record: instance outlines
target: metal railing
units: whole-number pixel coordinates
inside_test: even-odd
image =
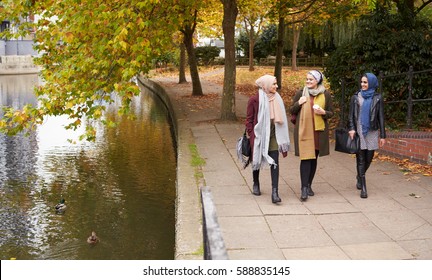
[[[302,67],[314,67],[318,66],[323,67],[324,63],[325,63],[326,57],[312,57],[310,58],[297,58],[296,61],[297,66]],[[274,66],[276,62],[276,58],[260,58],[259,60],[257,59],[254,60],[254,64],[258,66]],[[248,65],[249,63],[249,58],[237,58],[236,61],[237,65]],[[283,60],[283,65],[286,66],[291,66],[292,64],[292,58],[286,58],[284,59]]]
[[[407,114],[406,123],[408,129],[412,129],[413,104],[416,102],[421,102],[432,101],[432,98],[416,99],[413,98],[413,78],[415,74],[425,73],[432,72],[432,69],[425,70],[419,71],[413,71],[413,67],[411,65],[408,72],[403,73],[399,74],[387,75],[385,76],[381,70],[378,77],[379,83],[379,91],[382,92],[382,87],[384,78],[387,78],[401,76],[407,76],[408,80],[408,96],[406,100],[386,101],[387,104],[393,103],[397,103],[406,102],[407,104]]]
[[[204,252],[204,260],[227,260],[228,258],[224,242],[217,219],[216,211],[211,192],[209,187],[205,186],[206,187],[200,187],[201,197],[202,202],[203,222],[203,230]]]

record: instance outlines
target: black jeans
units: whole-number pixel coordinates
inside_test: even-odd
[[[301,160],[300,167],[301,186],[304,187],[311,185],[315,175],[317,167],[317,161],[319,153],[319,151],[315,150],[316,159]]]

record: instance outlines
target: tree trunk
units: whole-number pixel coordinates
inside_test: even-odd
[[[192,96],[202,96],[203,94],[198,71],[198,65],[197,60],[195,55],[195,51],[193,43],[193,35],[194,31],[190,26],[186,26],[184,30],[184,45],[185,45],[188,56],[188,60],[190,69],[190,73],[192,82]]]
[[[236,0],[221,0],[224,8],[223,23],[222,22],[224,37],[225,56],[224,79],[221,109],[221,120],[237,120],[235,109],[235,94],[236,72],[235,49],[235,25],[238,12],[237,4]]]
[[[282,87],[282,78],[283,58],[284,37],[284,32],[285,26],[284,19],[283,17],[279,17],[278,29],[278,33],[276,49],[276,53],[275,70],[274,74],[277,80],[279,90],[279,92]]]
[[[249,39],[249,71],[254,71],[254,50],[255,38],[255,34],[253,26],[250,26]]]
[[[403,17],[404,21],[405,22],[410,25],[412,25],[415,17],[415,5],[414,0],[406,0],[400,1],[402,0],[396,1],[395,0],[392,2],[395,2],[397,7],[398,13]],[[377,2],[377,8],[379,4]]]
[[[297,27],[296,24],[293,24],[293,36],[292,55],[292,70],[294,71],[298,71],[297,62],[297,51],[299,38],[300,32],[300,28]]]
[[[181,43],[180,46],[180,55],[179,74],[179,84],[187,82],[185,73],[186,65],[186,51],[184,43]]]

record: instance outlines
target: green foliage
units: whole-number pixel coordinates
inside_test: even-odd
[[[340,46],[335,52],[331,54],[325,66],[325,73],[337,100],[341,101],[341,79],[347,80],[344,103],[347,104],[349,97],[359,89],[358,81],[363,73],[371,72],[377,75],[381,73],[385,76],[408,72],[410,65],[416,71],[432,69],[432,21],[420,18],[407,20],[396,14],[391,14],[382,9],[377,9],[373,15],[363,17],[360,21],[355,39]],[[382,84],[382,89],[386,103],[386,111],[387,123],[393,127],[402,127],[406,121],[407,108],[405,102],[389,103],[391,101],[406,101],[408,96],[408,85],[407,74],[391,77],[385,77]],[[430,98],[430,88],[432,87],[431,72],[415,74],[413,82],[413,99],[423,99]],[[415,120],[414,125],[418,127],[430,126],[430,102],[419,102],[415,104],[414,111]]]
[[[277,32],[277,26],[273,24],[268,26],[264,27],[262,32],[258,37],[254,47],[254,58],[258,59],[267,57],[270,55],[275,55],[276,50]],[[238,38],[238,44],[239,48],[244,52],[245,57],[249,57],[249,36],[245,32],[241,32]]]
[[[154,63],[156,67],[167,67],[168,64],[172,64],[177,65],[178,63],[178,55],[174,52],[165,52],[160,55],[154,60]]]
[[[201,47],[196,47],[195,50],[195,54],[197,58],[201,63],[205,65],[209,65],[213,63],[216,57],[218,57],[220,53],[220,49],[218,47],[214,46],[203,46]]]
[[[249,36],[245,33],[247,32],[241,31],[237,39],[237,50],[243,52],[244,57],[249,57]]]
[[[270,25],[265,27],[264,27],[262,32],[254,46],[254,57],[257,58],[265,58],[269,56],[273,56],[276,54],[277,32],[277,26],[273,24]]]
[[[304,31],[300,38],[299,46],[303,45],[303,49],[307,54],[311,55],[315,55],[320,57],[335,50],[336,48],[335,44],[336,40],[336,36],[333,35],[334,26],[333,22],[328,21],[324,24],[318,25],[314,24],[308,25],[302,30]],[[344,33],[347,34],[347,32]]]
[[[6,1],[0,15],[1,19],[9,19],[18,29],[17,36],[28,32],[31,27],[36,28],[36,49],[42,55],[35,62],[43,67],[41,75],[45,83],[36,91],[39,101],[38,109],[27,106],[23,108],[7,109],[0,123],[0,131],[12,134],[41,122],[46,115],[68,115],[70,120],[68,128],[75,129],[82,124],[82,120],[87,119],[86,133],[85,138],[92,140],[96,136],[92,125],[96,119],[108,124],[105,118],[105,105],[119,100],[121,104],[118,115],[129,115],[132,98],[140,92],[133,78],[142,73],[147,73],[153,66],[154,58],[159,56],[172,46],[172,36],[178,28],[182,20],[187,20],[187,16],[180,13],[177,1],[153,1],[141,0],[121,1],[115,0],[97,1],[65,0],[59,1],[41,0],[39,1]],[[25,15],[39,14],[40,20],[34,26],[26,22]]]

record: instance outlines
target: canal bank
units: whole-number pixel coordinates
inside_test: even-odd
[[[194,143],[190,122],[183,107],[178,106],[178,99],[189,94],[185,91],[184,93],[180,92],[175,93],[167,87],[163,87],[159,84],[147,79],[140,77],[139,79],[143,86],[147,87],[156,94],[163,100],[171,114],[177,143],[177,175],[176,190],[177,194],[176,201],[176,222],[175,259],[184,260],[198,260],[203,259],[203,244],[202,217],[199,188],[195,174],[196,170],[191,164],[192,155],[189,145]]]
[[[199,186],[194,178],[194,171],[190,164],[189,143],[195,143],[200,155],[206,162],[202,169],[205,185],[210,187],[213,194],[218,219],[229,259],[255,259],[340,260],[377,260],[432,259],[432,178],[420,175],[405,175],[394,162],[374,161],[367,173],[369,199],[361,199],[355,185],[355,160],[353,156],[334,151],[333,142],[330,156],[320,158],[314,184],[315,195],[304,202],[300,201],[299,159],[290,151],[288,157],[281,160],[279,193],[283,202],[277,205],[271,203],[270,175],[267,169],[262,172],[262,196],[251,195],[252,181],[251,170],[242,168],[236,157],[235,143],[244,130],[243,122],[219,122],[222,85],[201,79],[205,97],[191,97],[191,83],[178,84],[175,78],[162,77],[153,79],[162,86],[170,98],[178,120],[178,172],[176,259],[200,259],[199,253],[202,242],[202,228],[199,200]],[[236,114],[241,120],[246,116],[247,97],[236,94]]]
[[[0,56],[0,75],[10,75],[31,74],[35,74],[39,73],[41,68],[34,64],[32,55],[11,55],[9,56]]]

